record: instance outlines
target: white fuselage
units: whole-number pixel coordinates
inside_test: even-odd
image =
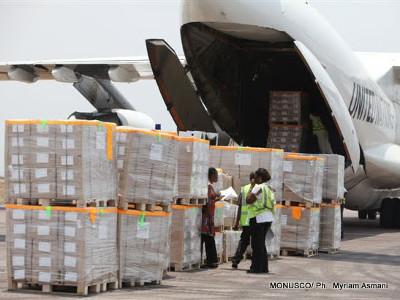
[[[393,90],[389,98],[378,84],[369,74],[358,58],[333,28],[315,9],[305,2],[283,1],[264,1],[188,0],[183,2],[183,10],[182,23],[200,22],[224,33],[236,37],[259,41],[280,42],[292,40],[299,43],[299,49],[306,59],[318,82],[317,66],[313,66],[316,62],[325,74],[325,82],[330,81],[330,86],[323,90],[326,97],[330,97],[330,105],[342,131],[350,131],[345,138],[349,154],[352,158],[353,172],[346,172],[346,181],[352,181],[357,175],[360,179],[350,187],[348,195],[348,207],[356,209],[378,208],[382,199],[387,196],[393,196],[393,190],[400,187],[400,149],[398,145],[400,138],[398,101],[400,101],[397,91],[392,87],[392,82],[385,82],[385,91]],[[360,154],[365,160],[365,175],[362,168],[358,168]],[[333,89],[337,89],[337,93],[330,93]],[[357,149],[361,145],[362,153]]]

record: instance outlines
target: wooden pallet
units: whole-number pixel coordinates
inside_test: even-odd
[[[207,199],[200,199],[194,198],[190,199],[182,198],[177,198],[175,204],[180,205],[205,205],[207,203]]]
[[[339,252],[340,248],[331,248],[329,249],[321,248],[317,251],[320,252],[330,254],[334,254],[338,252]]]
[[[318,250],[306,249],[299,249],[285,248],[281,248],[280,253],[281,256],[297,256],[312,257],[318,255]]]
[[[171,204],[161,203],[148,203],[136,202],[133,200],[131,201],[120,201],[119,206],[120,209],[125,210],[129,210],[133,209],[141,211],[152,211],[150,212],[158,211],[171,212],[172,208]]]
[[[26,198],[18,198],[16,199],[9,199],[9,204],[20,205],[44,206],[52,206],[75,207],[80,208],[93,207],[117,207],[117,200],[94,200],[90,201],[82,200],[57,199],[48,199]]]
[[[148,281],[140,280],[137,280],[133,281],[125,281],[120,283],[120,288],[129,287],[138,287],[146,285],[159,285],[161,284],[161,280]]]
[[[97,293],[109,291],[118,289],[118,281],[107,282],[99,283],[91,285],[78,284],[77,286],[67,286],[59,284],[40,284],[24,282],[19,282],[10,280],[8,283],[8,291],[16,291],[20,290],[36,292],[49,293],[62,293],[75,294],[85,296],[91,293]]]
[[[195,270],[200,269],[201,265],[201,264],[199,261],[198,263],[192,264],[186,266],[185,267],[183,263],[171,263],[170,266],[170,271],[180,272],[185,271]]]
[[[323,200],[323,204],[341,205],[343,203],[343,199],[323,199],[322,202]]]
[[[284,206],[294,206],[310,208],[317,208],[321,207],[321,205],[320,203],[304,202],[291,201],[287,200],[283,200],[278,204],[280,204]]]

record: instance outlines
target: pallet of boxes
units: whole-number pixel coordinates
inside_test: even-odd
[[[175,271],[183,271],[196,269],[200,268],[201,260],[201,229],[202,207],[206,203],[208,195],[208,186],[209,148],[209,141],[196,138],[182,137],[178,137],[177,183],[177,203],[172,206],[171,240],[170,245],[170,270]]]
[[[117,133],[118,155],[117,159],[119,183],[118,189],[119,199],[118,222],[119,283],[120,287],[141,286],[147,284],[161,284],[163,275],[169,255],[171,211],[176,188],[176,175],[178,147],[178,141],[176,136],[154,131],[133,129],[128,127],[117,127]]]
[[[308,257],[313,256],[318,254],[319,243],[320,215],[322,195],[322,184],[325,160],[323,158],[312,156],[293,155],[286,155],[283,167],[284,174],[283,179],[284,186],[281,213],[281,255],[300,254]]]
[[[116,201],[117,191],[115,149],[115,124],[92,121],[39,121],[11,120],[6,122],[5,157],[5,171],[7,195],[7,277],[9,290],[26,289],[37,289],[45,292],[60,291],[71,291],[81,295],[86,295],[90,292],[99,292],[117,288],[118,263],[117,256],[117,212]]]
[[[282,200],[282,184],[283,174],[282,170],[283,158],[283,150],[274,149],[243,147],[226,147],[210,146],[210,165],[221,169],[232,176],[232,184],[235,191],[239,196],[242,187],[250,183],[249,177],[251,172],[255,172],[259,168],[266,168],[272,177],[268,185],[274,190],[276,202]],[[225,228],[231,230],[224,230],[224,261],[227,262],[234,256],[240,237],[242,231],[234,231],[229,228]],[[274,218],[273,226],[275,237],[270,241],[266,241],[267,250],[270,257],[275,257],[279,255],[280,233],[280,218]],[[230,207],[227,213],[229,214]]]

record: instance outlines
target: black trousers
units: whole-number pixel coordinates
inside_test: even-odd
[[[250,244],[250,237],[251,233],[250,226],[243,226],[242,229],[242,231],[238,245],[235,255],[233,258],[233,262],[235,262],[238,264],[240,263],[243,258],[244,253],[246,252],[247,248]]]
[[[271,222],[259,223],[256,222],[256,217],[250,219],[250,224],[251,244],[253,252],[252,253],[252,263],[250,269],[254,270],[258,272],[269,272],[268,265],[268,261],[267,250],[265,244],[266,233],[271,225]]]
[[[215,240],[213,236],[207,235],[202,233],[201,236],[201,252],[203,252],[203,244],[205,244],[206,256],[208,266],[209,265],[216,263],[218,263],[217,251],[216,250]]]

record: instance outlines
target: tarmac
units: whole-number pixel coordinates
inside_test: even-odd
[[[233,270],[230,264],[221,264],[218,269],[208,270],[204,269],[185,272],[170,272],[160,285],[129,288],[87,296],[91,299],[262,299],[270,298],[325,299],[345,298],[350,299],[400,299],[400,230],[384,229],[379,228],[379,217],[375,220],[358,220],[356,212],[345,210],[344,220],[345,236],[339,252],[334,254],[327,254],[321,253],[317,256],[308,258],[296,256],[282,256],[278,259],[270,261],[271,274],[247,274],[245,270],[249,269],[250,261],[241,262],[238,270]],[[74,295],[56,294],[47,294],[40,292],[7,292],[6,281],[5,216],[5,211],[0,208],[0,299],[76,299],[80,297]]]

